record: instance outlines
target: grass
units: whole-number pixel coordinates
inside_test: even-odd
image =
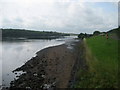
[[[111,38],[107,39],[106,40],[105,36],[93,36],[95,37],[88,38],[84,41],[85,43],[85,50],[86,48],[85,56],[87,63],[87,64],[89,68],[87,71],[83,70],[80,70],[78,73],[79,78],[80,78],[76,85],[75,84],[75,88],[117,88],[118,86],[118,40],[115,40]]]

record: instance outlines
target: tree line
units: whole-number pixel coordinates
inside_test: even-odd
[[[54,32],[50,31],[33,31],[29,30],[17,29],[1,29],[2,31],[2,36],[3,40],[5,38],[21,38],[34,39],[53,39],[66,36],[69,36],[69,34],[63,33]]]
[[[106,32],[94,31],[93,34],[81,33],[78,35],[78,38],[82,38],[80,39],[87,38],[93,36],[100,35],[104,35],[108,33],[116,33],[119,37],[120,35],[120,27],[113,29]]]

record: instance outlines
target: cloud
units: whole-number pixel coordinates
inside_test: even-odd
[[[0,16],[1,24],[0,22],[0,27],[5,28],[21,28],[39,30],[50,30],[62,32],[70,32],[77,33],[84,32],[91,33],[95,30],[98,30],[103,31],[117,27],[118,23],[117,24],[118,19],[117,12],[115,11],[110,12],[106,12],[104,9],[108,7],[96,7],[98,6],[92,7],[97,3],[91,2],[92,3],[82,2],[73,2],[69,0],[67,0],[67,2],[62,1],[60,2],[54,2],[54,0],[53,0],[50,2],[41,2],[41,1],[38,3],[37,4],[38,0],[31,0],[31,2],[27,2],[30,0],[24,0],[26,2],[23,2],[23,0],[16,2],[15,0],[10,0],[13,2],[9,2],[8,0],[5,1],[0,3],[1,5],[1,10],[2,14]],[[116,7],[115,3],[113,8]]]

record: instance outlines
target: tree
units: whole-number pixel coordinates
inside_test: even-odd
[[[93,35],[99,35],[100,33],[100,31],[95,31],[94,30]]]
[[[78,35],[78,39],[79,38],[83,39],[85,35],[86,34],[81,33]]]

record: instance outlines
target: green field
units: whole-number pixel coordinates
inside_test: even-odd
[[[87,64],[89,68],[87,71],[81,69],[78,73],[79,79],[79,80],[75,86],[77,88],[117,88],[118,86],[118,56],[118,40],[112,39],[113,38],[106,39],[105,36],[95,36],[88,38],[85,40],[84,39],[86,51],[85,53],[85,57],[87,62]]]

